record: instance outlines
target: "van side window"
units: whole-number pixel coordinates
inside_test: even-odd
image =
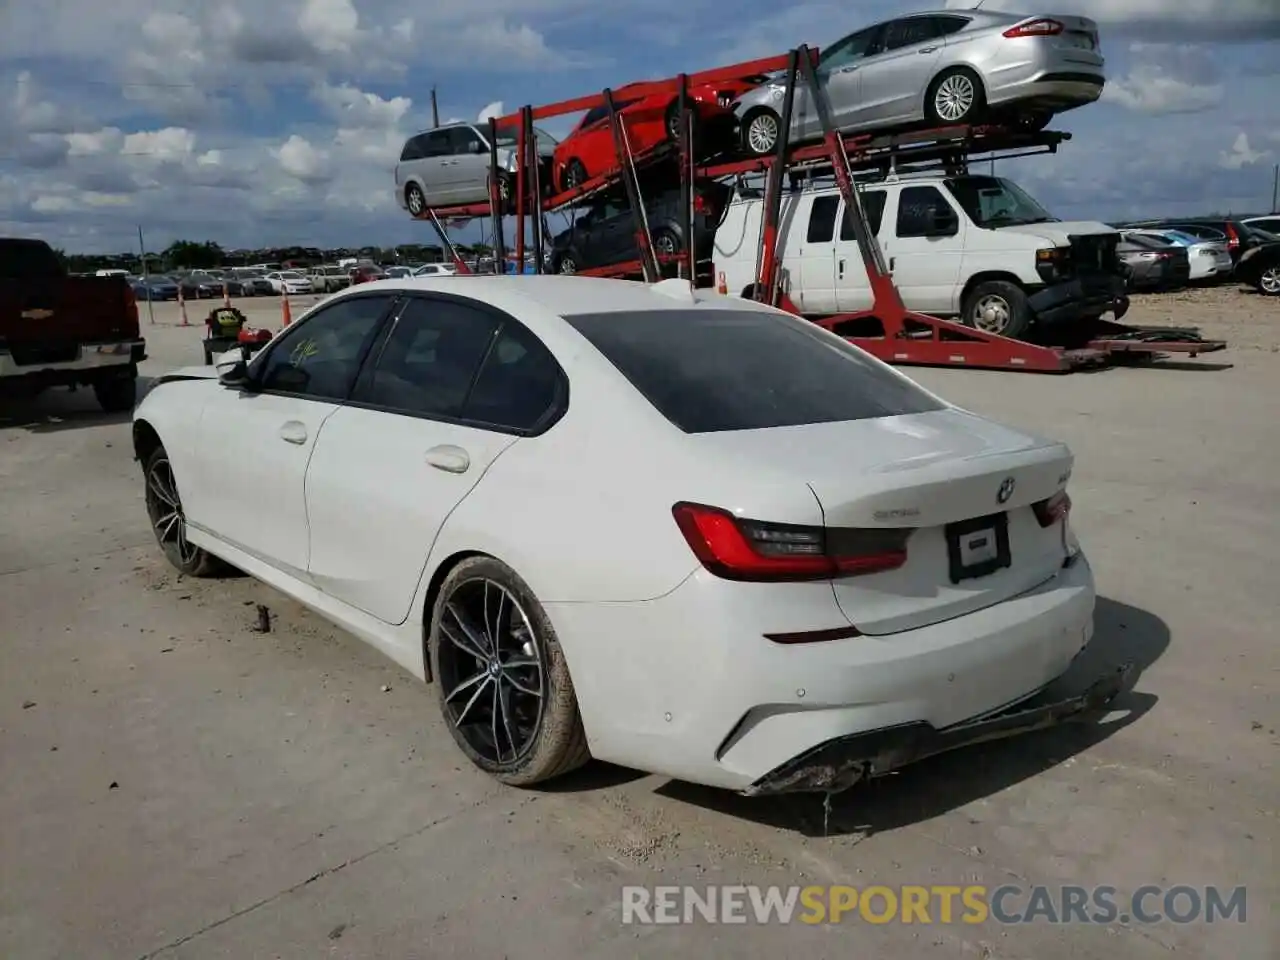
[[[903,189],[900,194],[896,226],[896,233],[899,238],[928,236],[931,228],[937,216],[951,211],[950,206],[937,188],[930,186],[916,186]]]
[[[834,239],[835,224],[840,200],[838,196],[821,196],[814,199],[809,220],[806,239],[808,243],[817,243],[830,242]]]
[[[873,236],[879,234],[882,223],[886,200],[886,193],[882,190],[861,192],[863,208],[867,220],[869,231]],[[844,241],[856,240],[851,217],[846,209],[841,228],[840,239]]]
[[[419,137],[421,154],[422,158],[435,158],[448,155],[450,151],[447,130],[439,130],[424,134]]]

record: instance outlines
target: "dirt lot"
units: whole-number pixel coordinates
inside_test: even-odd
[[[1076,525],[1095,565],[1101,596],[1091,670],[1133,658],[1143,674],[1107,720],[950,755],[835,799],[824,835],[822,803],[814,798],[752,801],[598,765],[545,793],[504,790],[460,761],[429,691],[359,644],[250,579],[192,582],[173,577],[151,542],[126,418],[101,416],[87,390],[0,409],[0,622],[4,627],[0,658],[0,956],[16,959],[124,957],[317,958],[762,956],[1134,960],[1168,956],[1268,960],[1277,956],[1280,656],[1275,623],[1280,509],[1280,302],[1221,288],[1143,299],[1130,315],[1138,323],[1194,324],[1234,345],[1213,361],[1057,377],[945,370],[914,374],[959,404],[1068,440],[1076,451]],[[1248,885],[1245,924],[910,924],[633,926],[620,923],[621,886],[662,883],[1109,885],[1127,893],[1144,884]],[[179,327],[170,304],[157,305],[145,374],[200,362],[197,329]],[[252,633],[256,602],[277,615],[271,634]],[[276,303],[247,301],[255,322],[276,323]]]

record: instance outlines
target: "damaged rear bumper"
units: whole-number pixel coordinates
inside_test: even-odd
[[[861,781],[892,772],[911,763],[958,748],[1049,728],[1106,707],[1125,689],[1135,673],[1134,663],[1126,663],[1112,674],[1098,679],[1084,693],[1058,701],[1029,707],[1024,704],[1001,713],[939,729],[922,721],[830,739],[778,766],[742,791],[747,797],[786,793],[813,792],[835,793],[849,788]]]

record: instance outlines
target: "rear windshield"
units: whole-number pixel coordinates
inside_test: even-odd
[[[662,415],[687,434],[745,430],[893,416],[942,409],[941,405],[914,384],[843,342],[832,343],[806,322],[754,311],[711,308],[573,315],[564,319],[591,342]]]
[[[42,242],[32,240],[0,238],[0,279],[52,278],[62,276],[62,267],[57,257],[49,246]]]

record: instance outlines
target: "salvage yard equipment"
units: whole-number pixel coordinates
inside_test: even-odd
[[[680,127],[673,138],[637,153],[632,148],[613,90],[539,107],[526,106],[514,114],[489,120],[491,194],[489,204],[424,209],[418,217],[432,223],[451,259],[466,271],[443,224],[487,216],[492,220],[495,262],[505,259],[503,217],[515,217],[515,261],[525,260],[525,220],[532,224],[533,269],[547,270],[547,214],[575,211],[583,201],[611,198],[625,204],[632,217],[636,257],[605,267],[576,271],[581,275],[654,281],[680,275],[698,286],[714,286],[717,270],[689,241],[675,254],[657,255],[645,213],[645,195],[679,184],[685,238],[693,238],[693,196],[700,182],[730,182],[763,196],[764,212],[757,245],[756,276],[746,295],[798,314],[778,252],[783,193],[803,180],[832,177],[848,213],[873,297],[870,309],[808,318],[889,363],[1062,373],[1136,359],[1155,360],[1173,353],[1193,357],[1225,349],[1224,341],[1204,340],[1195,329],[1149,330],[1119,324],[1128,302],[1121,294],[1101,302],[1111,306],[1115,321],[1092,320],[1015,339],[907,309],[862,204],[859,184],[908,172],[944,171],[948,177],[967,174],[971,162],[1056,153],[1070,134],[1015,125],[964,125],[882,134],[841,135],[834,126],[826,94],[817,77],[818,50],[802,46],[782,55],[626,87],[628,97],[669,95]],[[764,74],[784,76],[780,133],[773,156],[743,158],[723,156],[700,163],[689,90]],[[616,149],[617,167],[563,192],[544,183],[534,121],[603,107]],[[801,83],[821,123],[822,143],[790,144],[791,115]],[[1089,269],[1109,281],[1117,266],[1108,261],[1104,243],[1087,252],[1100,263],[1076,267],[1077,296],[1088,296]],[[500,132],[515,129],[519,162],[514,172],[498,169],[496,145]],[[1047,299],[1073,296],[1067,283],[1030,297],[1037,308],[1055,308]]]

